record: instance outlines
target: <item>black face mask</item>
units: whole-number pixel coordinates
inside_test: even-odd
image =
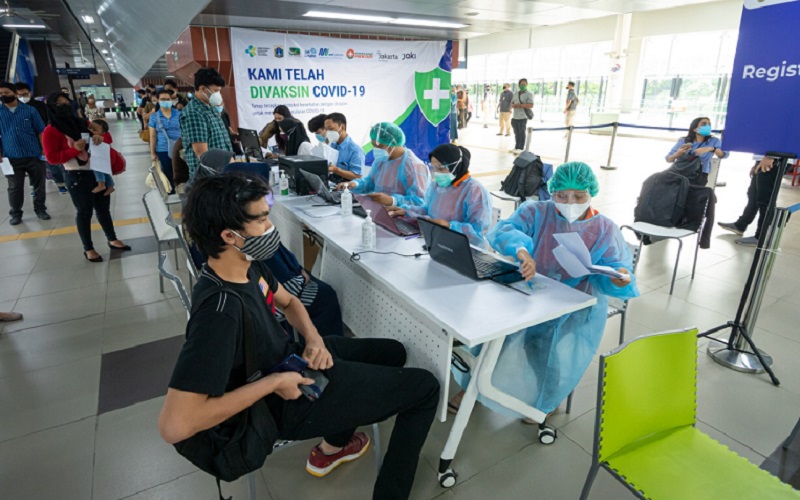
[[[15,102],[17,98],[15,97],[17,96],[10,96],[2,95],[4,96],[0,96],[0,101],[1,101],[5,104],[11,104]]]
[[[67,117],[71,115],[72,113],[72,108],[70,104],[60,104],[56,106],[57,115],[63,117]]]

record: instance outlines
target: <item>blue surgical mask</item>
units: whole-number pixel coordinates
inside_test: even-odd
[[[710,124],[709,124],[701,126],[697,129],[697,133],[702,136],[710,136],[712,132],[712,128]]]
[[[434,172],[434,179],[438,186],[442,188],[445,188],[451,185],[455,179],[455,175],[451,173],[446,173]]]
[[[169,109],[172,107],[173,103],[170,101],[160,101],[159,104],[161,109]]]
[[[378,148],[374,148],[373,151],[374,158],[376,161],[379,160],[388,160],[389,156],[389,154],[387,150],[382,149]]]
[[[324,143],[326,140],[326,136],[322,135],[323,134],[316,133],[315,135],[318,141]]]
[[[215,109],[217,113],[221,113],[223,111],[224,107],[222,106],[214,106],[214,110]]]

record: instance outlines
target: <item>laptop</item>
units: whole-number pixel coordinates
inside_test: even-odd
[[[310,173],[300,168],[299,171],[306,179],[309,183],[312,190],[329,204],[337,205],[341,204],[341,192],[331,192],[327,185],[327,180],[323,181],[318,175]]]
[[[390,216],[385,206],[379,203],[374,201],[369,197],[364,195],[354,194],[354,197],[365,211],[370,210],[371,216],[375,223],[395,234],[401,236],[411,236],[420,234],[420,229],[416,222],[410,219],[394,218]]]
[[[504,284],[515,283],[524,279],[520,273],[518,266],[476,249],[470,245],[468,237],[464,234],[423,219],[418,219],[418,223],[423,234],[430,257],[435,261],[475,280],[492,280]]]
[[[240,142],[245,155],[250,156],[259,160],[263,160],[264,159],[259,140],[258,134],[255,130],[240,128],[238,130]]]

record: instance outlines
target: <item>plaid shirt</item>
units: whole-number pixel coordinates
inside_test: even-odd
[[[181,136],[185,152],[185,158],[189,169],[190,179],[199,166],[199,161],[192,147],[192,143],[206,143],[209,149],[220,149],[233,152],[228,131],[220,115],[209,105],[194,97],[182,111],[179,119]]]
[[[10,158],[38,158],[42,153],[41,143],[39,137],[45,126],[37,110],[32,106],[19,102],[16,111],[10,111],[7,106],[0,104],[0,133],[2,145],[2,156]]]

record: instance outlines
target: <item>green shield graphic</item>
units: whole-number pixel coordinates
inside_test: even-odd
[[[437,67],[431,71],[423,73],[421,72],[415,72],[415,92],[417,102],[423,114],[432,125],[436,126],[446,118],[447,118],[450,112],[450,97],[451,73]]]

